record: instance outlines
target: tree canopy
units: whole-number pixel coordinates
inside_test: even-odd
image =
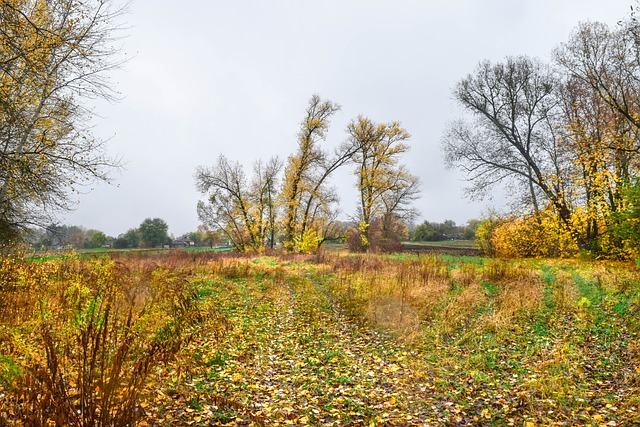
[[[398,164],[398,156],[409,148],[402,142],[410,136],[397,121],[380,126],[360,117],[349,126],[347,139],[332,150],[323,147],[329,128],[330,120],[340,109],[339,105],[313,94],[308,103],[297,136],[297,146],[285,163],[281,182],[278,176],[283,164],[275,158],[266,163],[259,160],[255,163],[252,177],[248,179],[241,164],[227,159],[224,155],[220,155],[216,164],[210,167],[198,167],[195,174],[197,188],[206,198],[197,204],[199,218],[208,229],[223,232],[236,249],[258,251],[266,247],[274,247],[277,240],[281,241],[287,250],[298,252],[313,252],[327,239],[345,237],[345,228],[336,220],[338,199],[335,190],[328,185],[328,180],[336,170],[348,164],[362,165],[357,173],[361,178],[362,211],[366,213],[365,223],[375,222],[381,236],[406,235],[406,227],[401,221],[410,219],[414,212],[410,204],[418,195],[418,180],[402,165]],[[376,134],[375,141],[363,136],[373,129]]]
[[[111,1],[82,2],[75,0],[3,0],[0,6],[0,242],[7,243],[17,236],[20,230],[33,225],[45,226],[53,221],[53,214],[71,207],[72,196],[79,188],[96,180],[107,181],[111,170],[119,165],[119,161],[106,155],[103,141],[92,137],[89,121],[95,114],[83,101],[96,98],[111,100],[115,97],[106,72],[120,65],[114,40],[121,29],[117,23],[124,10],[114,7]]]
[[[397,227],[393,223],[399,219],[409,220],[415,215],[410,203],[417,198],[419,191],[418,178],[410,174],[404,166],[399,163],[399,156],[410,149],[406,142],[411,136],[397,121],[384,124],[377,124],[362,116],[348,124],[349,143],[356,148],[352,159],[356,166],[357,187],[359,191],[359,245],[361,250],[369,250],[381,241],[398,239]],[[379,239],[373,239],[372,226],[375,222],[379,229]]]
[[[481,61],[475,71],[457,84],[452,94],[467,113],[466,118],[452,122],[443,138],[443,146],[447,163],[466,172],[471,185],[467,188],[472,196],[483,197],[495,183],[505,183],[511,190],[515,208],[513,218],[493,226],[496,238],[517,241],[513,236],[519,235],[523,247],[536,248],[524,252],[535,254],[557,254],[568,249],[589,251],[599,256],[627,256],[637,251],[629,237],[619,231],[619,219],[634,206],[631,188],[637,186],[635,178],[640,171],[640,119],[640,103],[637,95],[640,91],[640,41],[635,20],[629,18],[614,29],[600,23],[580,23],[567,42],[560,45],[553,53],[551,64],[527,57],[509,57],[500,62]]]
[[[144,246],[151,248],[166,244],[169,240],[168,231],[168,226],[166,222],[160,218],[146,218],[140,225],[138,229],[140,239]]]

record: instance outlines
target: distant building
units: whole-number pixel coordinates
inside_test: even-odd
[[[188,237],[188,235],[183,235],[171,241],[171,247],[176,248],[181,248],[194,247],[196,246],[195,242]]]

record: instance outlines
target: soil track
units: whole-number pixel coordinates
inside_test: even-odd
[[[403,250],[409,252],[414,253],[437,254],[441,254],[461,256],[482,256],[482,251],[476,248],[470,247],[458,246],[432,245],[403,244]]]

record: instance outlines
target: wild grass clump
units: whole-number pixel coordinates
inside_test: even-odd
[[[436,256],[402,259],[373,255],[353,255],[343,256],[335,254],[323,254],[321,261],[330,266],[335,275],[333,291],[347,311],[375,325],[402,335],[411,335],[421,329],[432,336],[448,337],[459,331],[474,333],[509,331],[515,322],[522,317],[531,316],[540,310],[545,296],[545,283],[539,270],[535,267],[529,267],[512,260],[487,260],[479,263],[476,259],[450,258]],[[571,288],[560,272],[558,278],[551,286],[554,290],[553,299],[559,304],[569,303]]]
[[[469,286],[476,278],[475,267],[462,266],[459,270],[452,271],[450,264],[439,257],[400,259],[371,254],[342,256],[338,254],[323,255],[322,262],[328,264],[334,273],[333,290],[343,307],[350,313],[384,329],[397,333],[406,338],[416,334],[423,323],[433,320],[437,311],[442,310],[443,300],[458,286],[462,288]]]
[[[640,347],[637,343],[640,332],[640,271],[629,264],[564,260],[527,261],[508,259],[474,259],[447,257],[389,257],[368,255],[350,256],[323,259],[335,273],[331,283],[332,294],[347,311],[367,324],[390,333],[411,344],[435,378],[454,390],[446,398],[457,403],[465,398],[481,400],[479,390],[493,390],[493,402],[508,396],[501,409],[488,409],[487,419],[492,410],[515,414],[526,413],[540,424],[547,424],[562,418],[570,424],[587,424],[594,420],[630,420],[629,414],[637,414],[640,401],[636,396],[640,386]],[[476,405],[472,399],[461,405]]]
[[[199,297],[194,287],[182,274],[148,260],[135,260],[129,263],[102,258],[90,260],[69,259],[39,263],[4,259],[0,263],[0,277],[4,278],[0,291],[0,386],[1,406],[7,410],[0,413],[0,424],[7,422],[38,426],[52,425],[111,426],[132,425],[141,415],[138,402],[146,380],[157,365],[170,360],[184,344],[193,338],[197,327],[205,321],[206,316],[199,307]]]
[[[485,330],[495,333],[499,333],[509,330],[514,322],[519,316],[524,317],[531,316],[539,310],[543,302],[544,290],[544,285],[540,276],[537,272],[525,269],[515,269],[506,274],[502,273],[499,280],[484,283],[485,289],[493,299],[493,308],[483,318]]]

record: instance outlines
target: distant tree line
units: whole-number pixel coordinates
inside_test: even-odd
[[[476,232],[481,221],[476,219],[468,220],[467,225],[458,225],[452,220],[446,220],[441,223],[424,221],[423,223],[416,226],[412,231],[411,236],[411,240],[416,241],[433,241],[456,240],[471,240],[475,239]]]
[[[114,241],[113,247],[118,249],[133,248],[151,248],[165,246],[174,247],[178,245],[183,246],[195,246],[193,247],[207,246],[211,247],[228,245],[227,241],[221,233],[208,230],[203,227],[199,227],[196,231],[190,232],[176,238],[168,234],[168,226],[166,222],[159,218],[147,218],[136,228],[132,228],[117,237]]]
[[[130,248],[148,248],[161,247],[172,244],[173,240],[168,233],[168,224],[160,218],[147,218],[136,228],[132,228],[116,237],[107,236],[104,232],[73,225],[50,225],[44,228],[33,228],[26,235],[27,242],[35,249],[89,249],[110,247],[119,249]],[[195,232],[182,237],[186,240],[195,239],[201,244],[200,233]]]
[[[131,228],[115,237],[109,236],[101,231],[74,225],[50,225],[44,228],[33,228],[25,233],[25,241],[35,250],[48,249],[88,249],[105,248],[124,249],[147,248],[176,247],[220,247],[229,246],[230,243],[224,234],[218,231],[211,231],[200,225],[197,230],[175,237],[168,233],[168,225],[162,218],[147,218],[137,227]]]
[[[104,232],[98,230],[88,229],[80,226],[52,225],[44,229],[34,229],[30,231],[27,237],[28,241],[36,248],[82,248],[87,249],[104,247],[110,239]]]

